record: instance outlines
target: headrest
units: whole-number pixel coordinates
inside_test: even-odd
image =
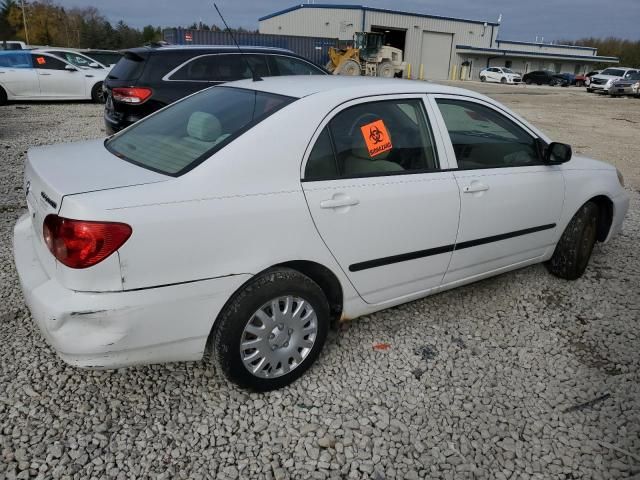
[[[383,152],[373,157],[370,156],[364,140],[359,131],[358,131],[354,137],[352,144],[352,150],[351,152],[353,156],[374,161],[375,160],[381,160],[386,159],[389,153],[389,150]]]
[[[217,117],[209,113],[197,111],[191,114],[187,127],[187,132],[190,137],[203,141],[210,142],[214,142],[221,136],[222,132],[221,124]]]

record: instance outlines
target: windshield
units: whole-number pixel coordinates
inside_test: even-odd
[[[609,68],[602,71],[601,75],[606,75],[622,77],[626,71],[618,69]]]
[[[244,89],[225,87],[214,87],[191,96],[137,123],[130,128],[104,143],[107,149],[122,159],[157,172],[174,176],[179,176],[195,167],[243,133],[294,100],[290,97]]]

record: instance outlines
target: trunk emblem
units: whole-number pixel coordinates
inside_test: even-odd
[[[50,197],[43,192],[41,192],[41,197],[54,209],[58,208],[57,207],[57,203],[53,201]]]

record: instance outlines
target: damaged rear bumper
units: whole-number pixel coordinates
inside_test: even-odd
[[[46,340],[65,362],[79,367],[94,368],[114,368],[140,364],[195,360],[202,358],[210,330],[217,315],[233,292],[249,279],[250,275],[233,275],[188,283],[131,291],[97,293],[72,291],[64,287],[55,279],[48,276],[40,262],[33,246],[33,231],[29,215],[24,215],[14,228],[14,257],[24,296],[33,318]]]

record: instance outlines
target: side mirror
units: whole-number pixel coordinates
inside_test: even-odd
[[[103,68],[96,62],[92,62],[88,64],[89,67],[94,68]]]
[[[77,71],[77,68],[76,68],[71,65],[67,64],[66,66],[65,64],[65,70],[73,72]]]
[[[544,151],[544,159],[545,163],[552,164],[556,164],[565,163],[572,159],[572,149],[570,145],[562,143],[556,142],[551,142]]]

